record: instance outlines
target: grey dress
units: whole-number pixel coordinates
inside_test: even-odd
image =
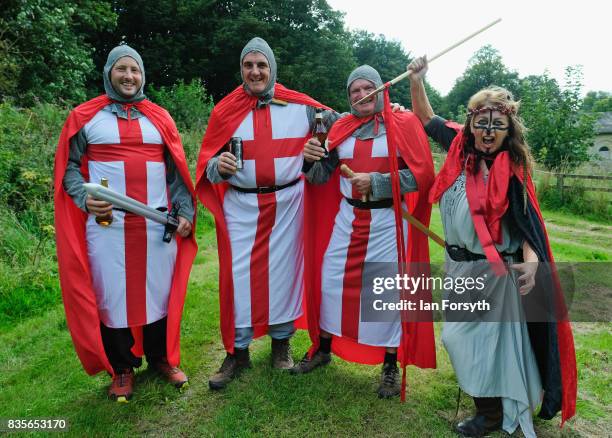
[[[532,416],[541,402],[542,386],[536,361],[530,341],[526,323],[517,321],[489,322],[454,322],[446,321],[442,333],[442,341],[449,355],[461,389],[473,397],[501,397],[503,408],[503,429],[510,434],[520,425],[525,437],[535,437]],[[446,240],[449,245],[457,245],[477,254],[484,254],[471,217],[465,189],[465,175],[463,172],[442,196],[440,202],[440,212]],[[512,308],[514,314],[521,312],[521,302],[515,275],[511,274],[503,277],[488,276],[485,288],[473,301],[495,295],[495,302],[507,311]],[[445,266],[447,277],[473,277],[487,270],[487,261],[465,262],[453,261],[446,252]],[[503,242],[495,247],[501,252],[512,254],[521,248],[524,238],[505,217],[502,221]],[[436,116],[425,128],[428,135],[448,149],[456,131],[444,126],[445,120]],[[505,257],[505,262],[519,262],[514,256]],[[448,292],[446,298],[455,292]]]

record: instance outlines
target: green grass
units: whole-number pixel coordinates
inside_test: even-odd
[[[330,366],[303,376],[293,376],[271,369],[269,362],[269,338],[255,341],[252,347],[253,367],[223,392],[210,392],[207,387],[207,377],[216,370],[225,354],[220,339],[218,327],[218,270],[214,231],[210,217],[201,217],[199,238],[200,250],[190,280],[182,327],[182,368],[190,375],[191,387],[182,394],[143,369],[137,373],[136,394],[128,405],[118,405],[107,400],[106,393],[109,377],[103,373],[91,378],[85,374],[75,354],[66,326],[61,304],[54,304],[44,313],[16,321],[12,326],[2,328],[0,339],[0,418],[62,417],[69,419],[71,436],[116,436],[139,435],[164,436],[301,436],[305,435],[374,436],[452,436],[450,425],[454,417],[457,385],[447,354],[438,341],[442,323],[436,323],[438,370],[409,369],[407,403],[401,404],[396,400],[379,400],[375,393],[380,368],[347,363],[335,358]],[[610,323],[574,323],[579,371],[579,397],[577,417],[559,432],[558,418],[550,422],[535,420],[538,436],[606,436],[612,417],[610,391]],[[590,249],[581,247],[571,251],[553,242],[554,250],[561,260],[589,261]],[[307,333],[299,332],[292,342],[295,360],[302,356],[309,344]],[[575,219],[551,212],[543,214],[560,225],[571,227]],[[472,410],[472,402],[464,395],[461,402],[459,416],[467,415]],[[431,226],[441,234],[439,214],[435,208]],[[432,245],[432,261],[442,262],[442,251]],[[583,221],[581,229],[605,225]],[[597,237],[586,244],[609,246]],[[552,238],[558,232],[551,229]]]

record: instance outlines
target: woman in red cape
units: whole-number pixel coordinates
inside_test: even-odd
[[[540,405],[539,418],[551,419],[561,409],[563,423],[574,415],[576,403],[576,364],[572,332],[566,314],[559,282],[554,272],[554,261],[530,174],[532,159],[524,137],[524,128],[517,114],[519,105],[508,91],[497,86],[479,91],[468,102],[466,124],[462,126],[435,116],[427,98],[422,80],[427,70],[427,61],[423,56],[409,65],[413,106],[428,134],[448,151],[447,158],[430,191],[430,202],[439,202],[447,249],[446,260],[447,276],[454,278],[473,276],[479,263],[489,267],[490,274],[486,281],[502,308],[514,307],[520,310],[534,285],[537,271],[553,266],[551,288],[556,307],[554,322],[526,322],[514,319],[495,322],[445,322],[442,337],[462,390],[475,398],[476,415],[459,422],[455,431],[465,436],[480,436],[501,428],[511,434],[519,425],[526,437],[535,437],[532,415]],[[508,272],[504,262],[518,275],[517,280]]]
[[[308,326],[313,345],[303,360],[293,369],[292,373],[306,373],[331,361],[330,351],[346,360],[366,364],[384,363],[377,395],[385,398],[405,393],[405,379],[400,387],[397,359],[404,369],[409,363],[424,368],[435,368],[435,348],[431,315],[420,322],[401,318],[399,311],[387,322],[374,321],[375,315],[366,316],[363,306],[368,299],[361,296],[362,278],[368,262],[381,262],[386,266],[392,266],[395,273],[407,266],[412,275],[428,275],[429,257],[427,237],[403,221],[400,209],[405,207],[424,224],[428,224],[431,210],[426,196],[433,179],[433,165],[426,136],[414,115],[406,112],[392,112],[386,92],[383,100],[382,93],[371,100],[352,109],[352,113],[336,121],[329,134],[329,156],[321,161],[323,150],[316,139],[311,139],[305,146],[306,165],[304,169],[309,180],[317,185],[307,185],[306,224],[307,236],[305,256]],[[346,82],[350,104],[383,83],[379,75],[371,66],[361,66],[353,71]],[[340,177],[340,164],[348,165],[355,173],[353,178]],[[430,301],[429,290],[420,290],[412,299]],[[371,194],[371,201],[360,200],[363,194]],[[418,265],[419,272],[412,271]]]

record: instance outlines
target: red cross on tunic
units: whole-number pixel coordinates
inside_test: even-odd
[[[96,144],[88,145],[87,155],[89,160],[98,161],[122,161],[124,166],[125,185],[126,195],[146,204],[148,203],[147,182],[147,162],[153,161],[158,162],[163,161],[163,144],[144,144],[140,123],[136,120],[128,120],[117,117],[120,144]],[[127,322],[129,327],[143,326],[147,323],[146,291],[147,265],[147,230],[145,218],[131,213],[126,213],[124,219],[125,262],[126,288],[126,304]]]
[[[256,233],[251,256],[250,280],[251,300],[251,319],[255,337],[266,334],[269,318],[269,241],[276,218],[276,194],[274,193],[257,194],[259,211]],[[253,110],[254,139],[243,141],[243,160],[255,160],[256,187],[265,187],[277,185],[274,158],[296,157],[303,153],[305,137],[273,139],[272,130],[272,122],[270,106]]]
[[[353,208],[354,217],[344,272],[343,285],[341,330],[343,336],[358,340],[358,332],[360,316],[360,296],[362,285],[362,277],[363,265],[366,258],[371,220],[371,210]],[[389,157],[372,157],[374,139],[362,140],[356,138],[354,146],[352,159],[344,159],[340,161],[356,173],[368,173],[372,172],[389,173]],[[360,199],[361,195],[353,186],[351,195],[355,199]]]

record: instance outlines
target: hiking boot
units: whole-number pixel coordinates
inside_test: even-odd
[[[212,390],[216,390],[223,389],[232,380],[239,375],[242,370],[247,368],[251,368],[251,365],[248,348],[244,349],[239,349],[235,348],[234,354],[227,353],[227,354],[219,370],[214,375],[209,378],[209,388]]]
[[[278,369],[289,369],[293,368],[294,364],[293,359],[291,355],[291,350],[290,346],[289,339],[281,339],[281,340],[272,338],[272,364],[273,368]]]
[[[456,425],[455,430],[460,435],[467,437],[482,437],[501,428],[502,422],[500,421],[496,424],[490,424],[487,418],[483,415],[476,415],[472,417],[468,417]]]
[[[331,353],[325,353],[320,350],[318,350],[309,360],[307,352],[304,357],[300,362],[290,369],[290,374],[303,374],[308,373],[320,366],[325,366],[331,362]]]
[[[151,364],[151,368],[163,377],[167,381],[178,389],[186,389],[188,386],[188,378],[184,372],[177,367],[171,367],[166,358],[165,357]]]
[[[383,366],[381,376],[381,381],[377,391],[379,398],[390,398],[399,395],[401,390],[400,381],[399,370],[396,364],[386,363]]]
[[[109,398],[119,403],[127,403],[131,398],[133,393],[134,379],[134,373],[131,368],[127,368],[116,374],[112,378],[112,382],[108,391]]]
[[[503,421],[503,408],[501,398],[497,397],[474,397],[473,399],[476,406],[476,415],[467,418],[458,423],[455,427],[456,432],[463,436],[470,437],[481,437],[498,430],[501,429]]]

